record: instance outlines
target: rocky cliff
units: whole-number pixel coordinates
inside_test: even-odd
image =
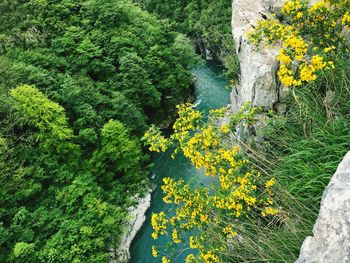
[[[299,258],[295,263],[343,263],[350,262],[350,151],[339,165],[337,170],[328,185],[323,194],[320,210],[319,214],[313,229],[313,236],[307,237],[304,241],[301,249]]]
[[[271,48],[266,47],[260,48],[255,46],[248,41],[247,33],[253,29],[255,24],[260,20],[267,19],[274,13],[278,12],[282,5],[282,1],[276,1],[258,0],[254,1],[246,0],[237,0],[233,2],[232,31],[238,57],[240,62],[241,74],[239,83],[231,94],[232,109],[234,113],[246,102],[251,102],[252,106],[265,106],[282,108],[280,105],[283,99],[283,94],[287,91],[281,88],[276,77],[278,66],[276,62],[276,57],[279,51],[279,47]]]
[[[232,6],[233,11],[231,24],[234,41],[240,65],[240,77],[238,83],[231,93],[231,109],[228,114],[235,114],[245,103],[250,102],[251,107],[257,106],[275,110],[280,114],[285,113],[287,107],[285,103],[289,90],[280,84],[277,77],[278,64],[276,60],[280,47],[257,47],[249,42],[247,34],[254,28],[258,21],[268,19],[274,14],[279,14],[284,2],[283,0],[258,0],[254,1],[246,0],[234,0]],[[236,129],[236,135],[243,141],[255,141],[259,139],[255,137],[256,133],[259,128],[264,126],[264,116],[261,117],[257,124],[252,126],[247,125],[243,122],[238,125]]]
[[[276,58],[280,47],[257,47],[249,42],[247,35],[254,28],[258,21],[270,18],[272,14],[279,16],[281,8],[286,0],[234,0],[232,6],[233,11],[231,24],[234,41],[241,68],[240,80],[238,84],[231,94],[231,102],[233,112],[237,112],[245,102],[251,102],[251,106],[262,106],[274,108],[278,113],[284,113],[286,108],[285,101],[286,96],[289,92],[287,88],[281,86],[276,75],[278,68],[278,64]],[[311,0],[311,5],[320,0]]]
[[[276,75],[278,68],[276,61],[276,57],[280,47],[271,48],[267,47],[262,47],[258,48],[248,42],[247,34],[259,20],[268,19],[273,14],[279,15],[280,10],[285,1],[281,0],[258,0],[254,1],[248,0],[233,0],[232,31],[236,47],[236,51],[240,60],[241,74],[239,83],[235,89],[231,92],[231,113],[237,112],[245,102],[250,102],[252,106],[261,106],[273,108],[280,113],[284,113],[286,109],[285,98],[289,91],[280,85]],[[320,211],[313,230],[313,236],[307,237],[304,242],[301,249],[299,258],[295,263],[335,263],[350,262],[350,151],[339,166],[337,170],[323,194]],[[319,0],[313,0],[310,4],[313,4]]]
[[[124,262],[128,262],[130,255],[129,249],[131,244],[137,233],[141,228],[146,219],[146,213],[151,204],[151,190],[149,190],[143,198],[136,197],[137,205],[129,208],[129,217],[126,225],[124,230],[124,234],[121,239],[119,245],[118,249],[111,249],[111,257],[109,262],[111,263]]]

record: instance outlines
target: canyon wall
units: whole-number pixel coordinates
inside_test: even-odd
[[[299,258],[295,263],[343,263],[350,262],[350,153],[349,151],[341,163],[340,163],[336,172],[331,179],[323,194],[319,214],[313,229],[313,236],[310,236],[305,239],[302,245]]]
[[[254,25],[261,20],[270,18],[273,13],[278,13],[282,5],[283,1],[274,1],[258,0],[254,1],[246,0],[233,0],[232,31],[236,48],[236,52],[239,58],[241,71],[240,80],[236,87],[231,94],[231,99],[232,111],[237,112],[245,102],[251,102],[251,106],[259,106],[274,107],[282,112],[284,107],[283,103],[283,99],[287,90],[282,88],[278,81],[276,74],[278,67],[276,57],[279,51],[279,47],[272,48],[270,47],[257,47],[248,42],[247,33],[254,29]]]
[[[143,198],[135,197],[136,201],[137,201],[137,205],[128,209],[129,217],[125,226],[123,236],[122,236],[117,249],[111,249],[110,253],[111,253],[110,263],[128,262],[130,256],[130,252],[129,250],[132,242],[138,232],[141,228],[146,219],[146,213],[151,204],[151,195],[152,191],[150,189]]]
[[[241,71],[240,80],[238,84],[231,94],[231,110],[230,114],[237,112],[245,102],[250,102],[252,106],[261,106],[273,108],[282,115],[286,109],[285,99],[289,91],[280,85],[276,75],[278,68],[276,57],[279,50],[278,46],[274,48],[268,47],[256,47],[248,41],[247,33],[253,29],[255,24],[260,20],[267,19],[273,14],[279,15],[282,6],[285,1],[281,0],[258,0],[254,1],[248,0],[233,0],[232,30],[237,52],[240,62]],[[313,236],[307,237],[302,245],[299,258],[295,263],[341,263],[350,262],[350,151],[339,165],[339,167],[329,183],[323,194],[320,211],[316,222],[313,229]],[[318,1],[315,0],[310,2],[313,4]]]
[[[257,47],[249,42],[247,34],[254,28],[258,21],[269,19],[272,15],[281,16],[280,12],[285,0],[234,0],[232,6],[233,11],[231,24],[233,36],[237,54],[239,59],[241,72],[239,82],[231,94],[231,100],[232,112],[237,112],[245,102],[251,102],[251,106],[261,106],[273,108],[279,113],[284,113],[286,109],[285,99],[289,91],[286,87],[281,86],[276,74],[279,66],[276,60],[280,47],[278,46],[274,47],[262,46]],[[311,0],[311,5],[320,0]]]

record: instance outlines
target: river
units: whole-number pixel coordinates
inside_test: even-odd
[[[187,182],[198,184],[205,184],[210,178],[204,176],[202,171],[195,168],[191,164],[183,155],[178,154],[175,159],[171,159],[171,151],[153,156],[154,167],[152,171],[153,183],[157,186],[152,195],[152,201],[151,206],[147,212],[146,217],[146,221],[142,228],[138,233],[132,243],[130,248],[131,258],[130,263],[144,263],[161,262],[160,257],[156,258],[152,258],[151,251],[152,245],[166,244],[169,240],[163,237],[155,241],[151,238],[152,228],[150,220],[152,213],[156,213],[169,209],[171,205],[167,205],[162,201],[163,196],[161,186],[163,177],[170,177],[174,179],[183,179]],[[213,109],[223,107],[230,103],[229,91],[226,87],[228,80],[220,75],[222,68],[213,61],[209,61],[204,65],[193,70],[193,73],[196,77],[195,90],[196,108],[206,113]],[[187,254],[191,251],[187,250],[171,262],[177,263],[184,262]]]

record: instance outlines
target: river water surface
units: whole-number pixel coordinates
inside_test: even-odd
[[[166,236],[154,241],[151,236],[152,231],[151,220],[152,213],[157,213],[161,211],[166,211],[171,208],[171,205],[163,203],[163,196],[161,188],[163,177],[170,177],[176,180],[182,179],[193,184],[206,184],[210,178],[204,176],[202,171],[195,168],[191,164],[183,155],[178,154],[175,159],[171,159],[171,150],[164,153],[153,156],[154,167],[152,171],[153,183],[157,186],[152,195],[152,201],[151,206],[147,212],[146,217],[146,222],[136,236],[131,245],[130,251],[131,255],[130,263],[144,263],[161,262],[160,257],[156,258],[152,258],[151,251],[152,245],[160,246],[166,244],[169,240]],[[196,108],[206,113],[212,109],[223,107],[230,103],[229,95],[229,91],[226,87],[228,80],[224,78],[220,75],[221,71],[221,67],[217,65],[213,60],[202,66],[195,69],[193,73],[196,77],[195,90],[196,104]],[[192,251],[186,250],[171,262],[177,263],[181,263],[185,261],[185,257]]]

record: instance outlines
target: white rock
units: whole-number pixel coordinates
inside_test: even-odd
[[[267,47],[257,47],[249,42],[246,34],[253,30],[258,21],[270,18],[275,4],[281,6],[280,1],[276,1],[273,5],[272,1],[262,0],[250,1],[252,0],[237,0],[233,1],[232,30],[237,53],[240,61],[241,75],[240,82],[236,91],[231,92],[231,99],[233,111],[237,111],[245,102],[250,101],[253,106],[272,106],[279,101],[279,89],[276,78],[277,65],[276,58],[280,47],[271,48]]]
[[[145,197],[141,198],[136,198],[138,202],[138,206],[129,208],[129,219],[125,228],[125,232],[120,241],[120,244],[116,251],[111,251],[111,258],[110,263],[121,262],[127,262],[130,257],[130,253],[129,250],[131,243],[135,237],[137,233],[141,228],[146,219],[145,215],[148,209],[151,205],[151,190],[149,190]]]
[[[208,49],[205,49],[205,59],[208,60],[213,60],[212,52]]]
[[[280,113],[284,114],[285,104],[285,99],[289,92],[287,88],[280,85],[276,75],[278,68],[278,64],[276,60],[280,47],[257,47],[249,42],[247,34],[252,31],[259,21],[271,18],[272,14],[279,15],[286,0],[234,0],[232,6],[232,31],[237,53],[240,63],[241,74],[240,78],[240,82],[236,89],[231,94],[231,101],[233,113],[238,111],[245,102],[251,102],[251,106],[257,106],[274,107]],[[311,0],[310,3],[312,5],[321,0]]]
[[[320,211],[316,222],[313,229],[313,236],[307,237],[304,241],[301,249],[299,258],[295,263],[343,263],[350,262],[350,151],[348,153],[338,167],[337,171],[331,179],[323,194]]]

